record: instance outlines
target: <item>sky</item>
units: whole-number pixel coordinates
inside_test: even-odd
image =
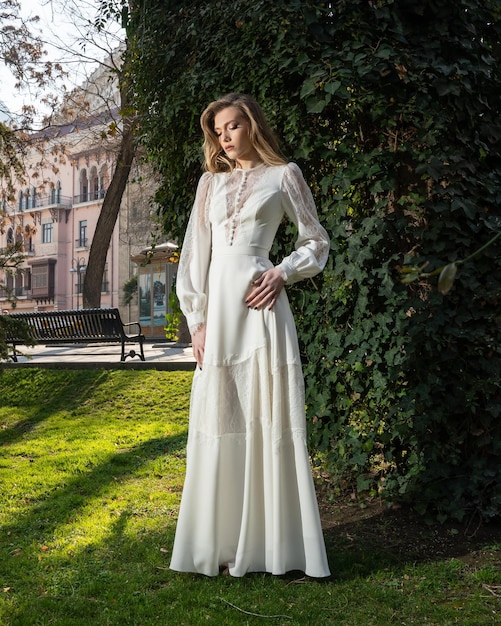
[[[38,33],[44,42],[47,53],[43,60],[59,61],[68,73],[64,80],[53,86],[49,91],[60,93],[63,83],[68,91],[83,83],[85,79],[97,65],[97,60],[106,57],[106,51],[115,48],[123,34],[117,26],[113,27],[111,33],[100,37],[93,34],[94,43],[87,41],[84,47],[82,40],[85,36],[85,25],[78,15],[92,19],[96,12],[97,0],[19,0],[21,7],[21,15],[26,18],[36,16],[40,18],[39,22],[32,26],[32,30]],[[19,112],[24,104],[35,105],[41,109],[41,114],[48,112],[40,104],[40,95],[31,90],[23,90],[21,93],[14,88],[15,80],[4,65],[0,63],[0,100],[4,106],[0,106],[0,120],[3,107],[14,114]]]

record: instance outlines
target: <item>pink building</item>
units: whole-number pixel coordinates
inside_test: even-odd
[[[114,172],[120,129],[116,122],[119,96],[116,81],[103,65],[98,68],[82,87],[70,94],[50,127],[30,137],[30,150],[23,160],[25,167],[24,181],[18,184],[15,202],[4,202],[0,210],[0,222],[4,223],[4,233],[0,233],[0,251],[16,241],[23,244],[25,258],[18,270],[11,275],[0,272],[0,285],[6,285],[16,299],[16,311],[77,309],[82,307],[82,290],[89,253],[101,207]],[[176,268],[169,260],[169,255],[159,254],[163,248],[172,249],[172,243],[163,243],[153,234],[159,228],[152,199],[156,186],[155,178],[138,162],[133,165],[106,258],[106,266],[102,281],[101,307],[119,307],[123,321],[140,321],[147,337],[164,338],[165,314],[170,312],[169,295]],[[13,312],[6,290],[0,289],[0,311]],[[124,285],[137,284],[137,294],[124,304]],[[152,244],[155,238],[156,250],[152,263],[144,264],[145,252]]]
[[[50,128],[32,139],[33,144],[26,160],[26,183],[17,190],[17,202],[4,204],[5,233],[0,240],[0,247],[4,248],[15,242],[22,242],[26,259],[13,275],[6,274],[3,281],[16,297],[16,311],[75,309],[82,307],[82,290],[89,251],[99,214],[114,168],[114,152],[97,139],[104,125],[111,120],[100,114],[80,125],[72,123]],[[109,247],[102,285],[101,305],[105,307],[119,306],[118,221]],[[0,305],[5,312],[13,310],[4,293],[0,293]]]

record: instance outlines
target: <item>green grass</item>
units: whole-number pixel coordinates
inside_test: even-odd
[[[498,566],[501,546],[493,544],[479,567],[459,558],[437,558],[427,562],[398,558],[389,550],[354,545],[334,529],[326,536],[333,578],[327,582],[255,574],[239,579],[228,577],[209,578],[172,572],[168,567],[185,468],[185,453],[191,373],[146,371],[80,371],[15,369],[0,371],[0,618],[2,626],[57,625],[61,626],[247,624],[363,625],[476,626],[501,623],[501,573]]]

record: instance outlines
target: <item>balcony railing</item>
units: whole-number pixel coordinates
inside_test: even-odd
[[[35,247],[33,244],[29,245],[25,244],[24,247],[19,247],[16,249],[13,248],[12,244],[6,247],[0,247],[0,256],[7,257],[12,255],[16,255],[28,257],[33,257],[35,254]]]
[[[31,297],[31,289],[24,287],[9,287],[7,288],[0,288],[0,298],[4,299],[14,297],[18,298],[21,297]]]
[[[71,208],[73,204],[89,202],[101,200],[106,196],[106,189],[102,189],[98,191],[90,191],[84,194],[78,195],[72,197],[68,196],[63,196],[57,193],[51,193],[44,195],[31,196],[28,198],[23,197],[22,200],[15,203],[4,203],[2,206],[4,211],[8,213],[29,212],[39,209],[51,207],[67,208]]]
[[[15,287],[13,291],[15,296],[18,297],[29,297],[31,294],[31,289],[24,287]]]
[[[55,207],[71,208],[72,200],[70,196],[63,196],[57,193],[53,194],[50,193],[46,195],[36,195],[35,197],[31,196],[28,198],[23,197],[22,201],[15,204],[10,204],[6,207],[8,211],[17,211],[28,212],[40,208],[44,208],[52,206]]]
[[[73,203],[76,204],[96,201],[101,200],[105,197],[106,193],[105,189],[90,191],[83,194],[77,195],[73,197]]]

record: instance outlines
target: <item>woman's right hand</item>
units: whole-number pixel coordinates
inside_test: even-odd
[[[194,332],[192,336],[192,345],[193,353],[199,368],[202,369],[204,354],[206,335],[206,324],[201,324]]]

